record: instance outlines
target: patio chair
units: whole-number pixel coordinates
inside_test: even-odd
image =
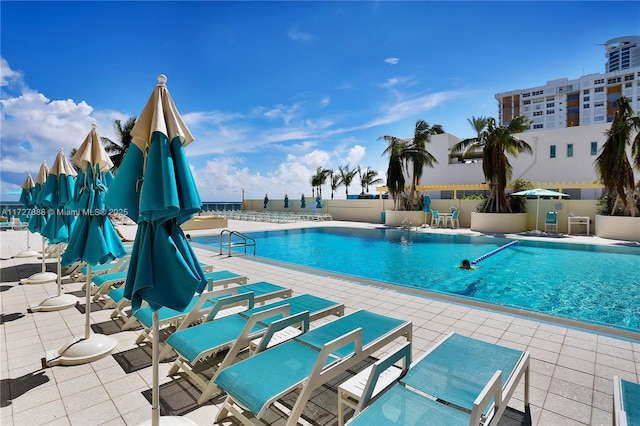
[[[431,227],[432,227],[436,228],[440,226],[441,222],[441,217],[438,210],[431,210],[432,214]]]
[[[554,232],[557,233],[558,220],[557,215],[558,217],[558,212],[546,212],[545,219],[545,233],[548,232],[548,228],[553,228]]]
[[[640,384],[622,379],[617,376],[613,376],[613,425],[618,426],[636,425],[640,424]]]
[[[402,338],[412,341],[412,323],[363,310],[359,310],[309,331],[267,350],[259,351],[253,356],[226,368],[220,373],[213,382],[228,394],[216,418],[218,423],[230,413],[244,424],[252,423],[247,416],[251,414],[259,419],[263,418],[269,406],[295,389],[300,390],[295,399],[290,413],[287,413],[287,425],[295,425],[302,414],[304,408],[315,389],[343,374],[382,348]]]
[[[114,288],[105,295],[106,300],[103,309],[114,307],[114,312],[111,313],[111,319],[116,319],[120,318],[126,323],[129,317],[124,310],[130,306],[130,300],[124,297],[124,286]],[[206,272],[205,277],[207,280],[207,290],[210,291],[221,286],[226,289],[229,284],[236,283],[241,285],[246,284],[248,280],[246,276],[242,276],[238,274],[229,271],[223,270],[224,271]]]
[[[204,404],[220,390],[214,382],[218,374],[234,363],[239,352],[247,348],[252,340],[262,337],[266,334],[270,337],[285,327],[301,323],[303,330],[308,329],[310,322],[331,315],[343,316],[344,312],[344,304],[306,294],[275,302],[232,315],[216,318],[217,313],[225,304],[236,303],[246,296],[244,293],[237,296],[220,299],[202,324],[174,332],[166,341],[165,347],[160,354],[161,359],[165,358],[173,349],[178,355],[167,375],[175,375],[181,369],[203,390],[198,400],[198,404]],[[198,363],[211,358],[217,366],[211,378],[202,378],[198,373]],[[269,338],[261,340],[258,351],[268,344]],[[269,328],[275,321],[279,328]]]
[[[158,309],[158,326],[160,331],[169,326],[175,327],[177,332],[198,323],[211,312],[217,300],[240,294],[251,294],[252,304],[263,304],[270,300],[281,298],[290,298],[292,294],[291,289],[267,282],[260,282],[211,291],[206,291],[199,295],[194,296],[191,302],[182,312],[165,307]],[[140,344],[147,340],[152,341],[153,313],[150,307],[145,307],[136,311],[122,329],[130,328],[130,322],[136,322],[144,327],[136,340],[136,344]],[[247,309],[247,305],[239,304],[233,310],[223,313],[219,311],[218,316],[231,314]]]
[[[14,217],[12,220],[12,229],[15,230],[22,230],[27,228],[28,227],[28,223],[22,222],[19,217]]]
[[[448,225],[449,227],[449,223],[452,228],[458,228],[460,227],[459,222],[458,215],[459,217],[459,210],[455,210],[454,209],[450,217],[448,217]]]
[[[409,356],[402,349],[389,357],[376,363],[353,418],[347,423],[351,426],[366,425],[375,423],[389,425],[420,425],[424,424],[475,425],[497,424],[522,377],[524,376],[524,399],[525,411],[529,413],[529,353],[489,343],[452,333],[412,364],[407,373],[394,385],[370,402],[377,379],[376,375],[400,359]]]

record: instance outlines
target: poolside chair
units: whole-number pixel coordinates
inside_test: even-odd
[[[246,300],[252,299],[253,304],[263,304],[268,301],[279,298],[289,298],[292,294],[292,290],[266,281],[211,291],[206,291],[199,295],[194,296],[191,302],[182,312],[165,307],[158,309],[158,327],[160,331],[167,327],[175,327],[178,332],[198,323],[211,312],[217,300],[240,294],[251,294]],[[152,341],[153,311],[147,306],[136,311],[122,328],[124,330],[130,328],[130,322],[138,323],[144,327],[136,340],[136,344],[140,344],[147,340]],[[229,315],[247,309],[246,305],[238,304],[234,309],[223,314]]]
[[[545,233],[548,232],[548,228],[553,228],[554,232],[557,233],[558,219],[557,220],[558,213],[556,212],[546,212],[545,219]]]
[[[379,395],[371,404],[370,400],[377,380],[376,375],[401,358],[408,356],[404,348],[384,360],[377,362],[373,369],[356,412],[348,425],[353,426],[374,424],[402,425],[444,424],[451,425],[478,425],[497,424],[520,381],[524,375],[524,399],[525,411],[529,412],[529,353],[489,343],[457,334],[453,332],[413,364],[398,383]]]
[[[344,304],[306,294],[275,302],[221,318],[214,318],[218,310],[226,303],[236,303],[245,295],[241,294],[237,296],[218,300],[214,308],[202,324],[174,332],[166,341],[166,345],[160,354],[162,360],[172,349],[179,355],[169,371],[169,376],[175,375],[181,369],[203,390],[198,400],[198,404],[203,404],[220,391],[214,381],[218,375],[235,362],[239,352],[249,347],[250,342],[265,335],[274,336],[275,332],[295,324],[302,324],[303,329],[308,329],[309,323],[329,315],[343,316],[344,312]],[[205,363],[217,365],[211,378],[202,378],[198,373],[207,358],[214,362]],[[262,340],[257,350],[260,350],[270,342],[268,338]],[[277,326],[268,329],[274,321]]]
[[[450,223],[451,228],[459,228],[460,226],[458,217],[459,215],[459,210],[455,209],[457,210],[453,210],[452,215],[447,218],[448,222],[447,227]]]
[[[439,210],[431,210],[432,214],[431,227],[435,228],[439,227],[441,223],[441,219],[442,219],[438,211]]]
[[[245,424],[251,423],[247,415],[252,414],[259,419],[263,417],[271,404],[296,389],[300,389],[287,420],[287,425],[295,425],[314,390],[352,368],[380,349],[402,338],[412,341],[412,323],[363,310],[359,310],[318,327],[310,331],[225,368],[213,382],[228,394],[216,418],[218,423],[230,413]]]
[[[613,425],[618,426],[636,425],[640,424],[640,384],[622,379],[617,376],[613,376]]]
[[[111,290],[105,297],[109,300],[105,304],[105,308],[109,307],[114,304],[115,308],[111,315],[112,319],[120,318],[125,322],[121,328],[123,330],[129,329],[137,323],[137,319],[133,315],[129,316],[123,311],[131,305],[130,300],[124,297],[124,286]],[[229,271],[223,270],[224,271],[207,272],[204,277],[207,281],[207,291],[212,291],[221,287],[226,289],[229,284],[236,284],[243,285],[248,283],[247,277]]]

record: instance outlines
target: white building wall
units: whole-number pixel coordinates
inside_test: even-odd
[[[533,182],[584,183],[597,182],[599,179],[594,167],[594,162],[606,139],[606,133],[611,127],[610,122],[601,124],[521,133],[516,136],[527,142],[533,149],[533,154],[522,153],[516,158],[508,157],[513,169],[512,180],[521,179]],[[426,185],[477,184],[486,182],[482,168],[482,161],[461,163],[457,162],[450,163],[449,156],[451,148],[462,139],[450,134],[431,136],[431,142],[427,147],[428,151],[437,158],[438,162],[433,169],[426,168],[419,184]],[[588,199],[597,198],[600,194],[590,190],[582,190],[581,194],[575,193],[577,197]],[[551,146],[555,146],[555,158],[550,158]],[[596,153],[592,154],[591,147],[592,142],[596,142]],[[572,145],[573,156],[568,156],[568,147]],[[640,172],[635,170],[636,179],[640,180]]]

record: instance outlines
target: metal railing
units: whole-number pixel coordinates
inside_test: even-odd
[[[246,256],[248,247],[253,247],[253,255],[256,256],[256,241],[251,237],[236,231],[232,231],[228,229],[224,229],[220,234],[219,241],[219,253],[221,256],[226,248],[228,257],[231,257],[234,248],[243,248],[244,252]],[[224,240],[227,236],[226,243]]]

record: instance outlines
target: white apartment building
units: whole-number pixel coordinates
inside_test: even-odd
[[[525,89],[521,89],[495,94],[499,104],[499,123],[506,126],[517,115],[527,115],[533,122],[529,131],[536,131],[572,127],[611,122],[617,107],[616,101],[622,94],[630,99],[634,110],[640,111],[640,36],[628,36],[609,40],[605,45],[607,62],[605,66],[606,72],[586,75],[576,79],[563,78],[549,81],[544,85]]]
[[[511,180],[523,179],[528,181],[559,185],[546,186],[550,189],[560,188],[574,199],[597,199],[603,192],[599,189],[562,188],[562,183],[593,183],[599,180],[594,167],[594,162],[604,142],[617,108],[616,101],[622,94],[631,100],[634,111],[640,112],[640,36],[613,38],[605,44],[608,71],[603,74],[590,74],[571,81],[566,78],[549,81],[542,86],[496,94],[496,98],[499,102],[500,123],[505,126],[515,117],[521,114],[527,115],[533,122],[530,129],[516,136],[522,139],[532,147],[533,154],[522,153],[516,158],[508,157],[513,169]],[[439,162],[433,169],[425,168],[420,185],[480,184],[485,182],[481,160],[465,159],[450,156],[451,148],[462,139],[450,134],[433,135],[427,149]],[[451,195],[431,193],[433,199]],[[635,170],[636,179],[640,181],[640,172]]]

